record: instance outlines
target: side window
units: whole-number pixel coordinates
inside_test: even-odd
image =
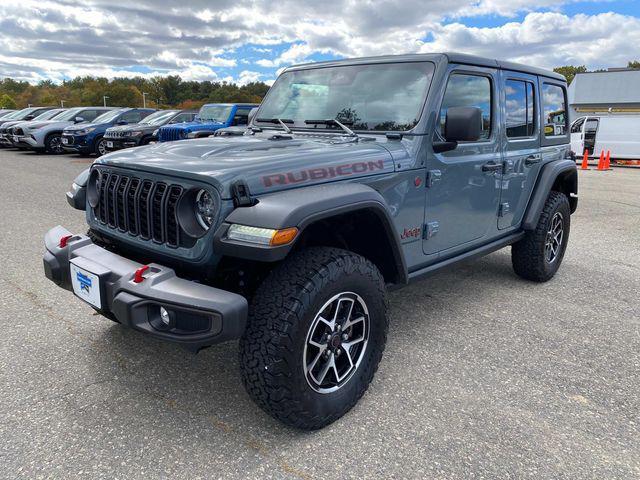
[[[129,111],[120,116],[120,117],[119,121],[123,121],[127,123],[139,123],[142,117],[141,112],[137,111]]]
[[[516,80],[507,80],[505,85],[506,95],[506,131],[507,137],[531,137],[535,131],[535,98],[534,87],[531,82]]]
[[[242,108],[238,108],[233,118],[232,125],[236,126],[240,126],[247,125],[248,123],[248,117],[250,110],[251,109]]]
[[[574,122],[571,127],[571,133],[581,133],[582,131],[582,125],[584,124],[585,118],[586,117],[581,117],[583,118],[580,118],[575,121]]]
[[[545,123],[544,128],[545,137],[564,135],[567,130],[566,99],[565,90],[562,86],[543,83],[542,95],[544,120]]]
[[[84,110],[80,112],[77,116],[81,117],[86,121],[90,122],[94,120],[100,114],[104,112],[99,112],[95,110]]]
[[[440,134],[444,137],[444,129],[447,110],[451,107],[476,107],[481,109],[482,113],[482,130],[480,139],[485,140],[490,137],[492,125],[492,91],[491,80],[487,77],[478,75],[464,74],[457,74],[455,73],[450,76],[446,89],[440,112]]]

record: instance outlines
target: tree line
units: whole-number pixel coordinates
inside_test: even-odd
[[[140,77],[111,79],[87,76],[63,81],[60,85],[46,79],[33,86],[25,81],[17,81],[10,78],[0,79],[0,108],[24,108],[29,105],[58,106],[63,101],[65,107],[103,105],[105,95],[108,106],[121,106],[142,107],[144,102],[142,93],[146,93],[146,106],[154,108],[198,108],[205,103],[239,102],[260,103],[269,88],[264,82],[252,82],[241,86],[234,83],[203,81],[184,81],[179,75],[148,78]],[[570,85],[576,74],[589,72],[586,66],[569,66],[554,67],[554,71],[565,76]],[[628,68],[640,69],[640,61],[629,61]]]
[[[571,83],[577,74],[582,73],[597,72],[608,71],[603,69],[592,70],[588,70],[585,65],[580,66],[576,66],[568,65],[570,66],[565,66],[554,68],[554,72],[558,73],[564,76],[567,80],[568,84],[572,84]],[[627,67],[633,69],[640,69],[640,61],[629,61]]]
[[[49,80],[42,81],[35,85],[9,78],[0,79],[0,108],[24,108],[30,105],[57,106],[64,102],[64,107],[85,106],[98,106],[103,105],[105,95],[107,106],[121,106],[142,107],[144,92],[147,107],[158,108],[198,108],[205,103],[238,102],[260,103],[270,86],[262,82],[254,82],[243,85],[225,82],[197,81],[186,81],[176,76],[145,78],[141,77],[108,79],[99,77],[79,77],[57,84]]]

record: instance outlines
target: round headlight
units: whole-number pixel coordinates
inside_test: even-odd
[[[209,229],[215,220],[216,208],[215,202],[211,194],[205,190],[200,190],[196,196],[195,203],[196,217],[199,223],[205,230]]]
[[[100,194],[101,174],[98,169],[93,169],[90,174],[87,183],[87,199],[89,204],[92,208],[96,208],[98,206]]]

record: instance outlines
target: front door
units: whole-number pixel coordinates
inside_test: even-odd
[[[430,154],[427,161],[427,179],[423,252],[428,255],[438,253],[440,257],[446,257],[474,247],[497,234],[496,221],[502,164],[500,116],[498,91],[499,77],[495,69],[465,66],[452,66],[442,98],[434,139],[444,139],[444,124],[448,107],[476,106],[482,110],[482,133],[479,141],[459,143],[456,149],[447,152]]]
[[[500,204],[498,210],[498,228],[502,230],[518,224],[522,217],[541,166],[539,113],[540,109],[536,77],[518,72],[502,71],[501,75],[505,128],[502,133],[502,140],[504,147],[504,170],[502,175]]]

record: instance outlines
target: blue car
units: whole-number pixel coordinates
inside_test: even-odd
[[[83,123],[67,127],[63,131],[61,139],[63,149],[66,151],[88,154],[94,153],[99,156],[106,154],[108,150],[106,146],[106,141],[103,137],[107,129],[113,126],[141,123],[140,121],[155,111],[154,109],[138,108],[116,108],[105,113],[96,118],[91,123]]]
[[[195,138],[199,138],[209,136],[219,129],[234,126],[246,126],[248,123],[249,114],[252,109],[260,106],[256,104],[205,104],[199,111],[195,121],[178,125],[164,126],[158,129],[157,137],[159,142],[163,142]]]

